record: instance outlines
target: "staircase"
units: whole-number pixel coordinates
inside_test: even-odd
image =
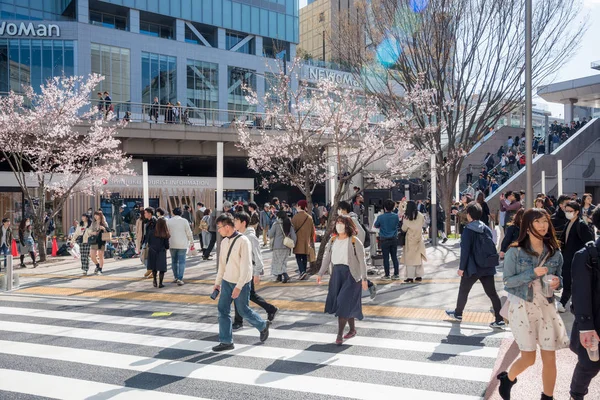
[[[558,197],[562,193],[558,193],[557,166],[557,161],[562,159],[563,173],[563,193],[582,193],[586,183],[591,181],[600,182],[600,160],[600,121],[597,117],[589,122],[570,138],[550,154],[546,155],[539,155],[532,161],[533,175],[533,196],[541,192],[541,172],[545,170],[546,180],[546,194]],[[489,196],[486,199],[492,213],[498,211],[500,194],[509,190],[524,190],[526,185],[526,168],[522,168],[505,183]]]

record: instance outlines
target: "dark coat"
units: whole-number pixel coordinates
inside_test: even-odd
[[[594,236],[588,225],[579,217],[573,224],[569,232],[568,241],[566,235],[568,224],[564,226],[564,230],[561,239],[561,250],[563,254],[564,263],[563,264],[563,271],[571,269],[571,266],[575,253],[584,248],[586,243],[594,240]]]
[[[509,225],[505,231],[505,235],[501,244],[501,252],[505,253],[509,250],[508,249],[513,242],[517,241],[520,233],[520,228],[515,225]]]
[[[482,208],[482,216],[480,220],[486,225],[489,226],[490,209],[486,202],[484,200],[484,202],[480,204]]]
[[[464,271],[464,277],[469,277],[476,276],[480,277],[485,276],[492,276],[496,274],[496,270],[495,267],[489,268],[481,268],[477,266],[473,255],[479,250],[476,245],[476,235],[484,234],[493,240],[493,237],[491,229],[480,221],[473,221],[467,225],[462,234],[460,246],[461,246],[459,270]]]
[[[162,272],[166,272],[167,268],[167,251],[169,248],[169,239],[163,238],[159,238],[154,235],[156,226],[156,220],[152,219],[147,226],[144,241],[148,248],[148,259],[147,270],[154,270]]]
[[[600,335],[600,271],[593,272],[591,268],[587,266],[589,257],[588,250],[584,248],[575,253],[572,263],[572,305],[575,317],[571,338],[571,350],[578,354],[580,362],[589,363],[590,366],[599,364],[590,361],[585,348],[580,345],[579,336],[580,330],[594,330]],[[600,239],[596,243],[596,248],[600,250]]]
[[[566,229],[566,224],[569,222],[566,217],[564,212],[561,208],[557,206],[556,209],[557,211],[552,215],[551,220],[551,221],[556,232],[556,235],[558,239],[562,238],[563,230]]]

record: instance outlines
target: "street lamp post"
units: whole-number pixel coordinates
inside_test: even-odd
[[[431,226],[432,246],[435,247],[437,246],[437,192],[436,159],[436,155],[432,153],[431,160]]]
[[[533,206],[533,193],[532,170],[532,155],[533,138],[532,115],[532,0],[525,0],[525,103],[526,125],[526,175],[525,202],[527,210]]]

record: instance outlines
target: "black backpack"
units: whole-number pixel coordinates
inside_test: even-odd
[[[476,264],[478,268],[482,269],[486,269],[493,268],[499,265],[499,256],[492,238],[487,235],[486,232],[476,233],[474,243],[475,248],[479,250],[473,252],[473,257]]]

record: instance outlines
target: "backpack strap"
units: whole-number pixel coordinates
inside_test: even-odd
[[[239,232],[233,240],[228,250],[228,253],[226,259],[226,267],[229,259],[234,246],[236,241],[243,235],[239,234]]]

